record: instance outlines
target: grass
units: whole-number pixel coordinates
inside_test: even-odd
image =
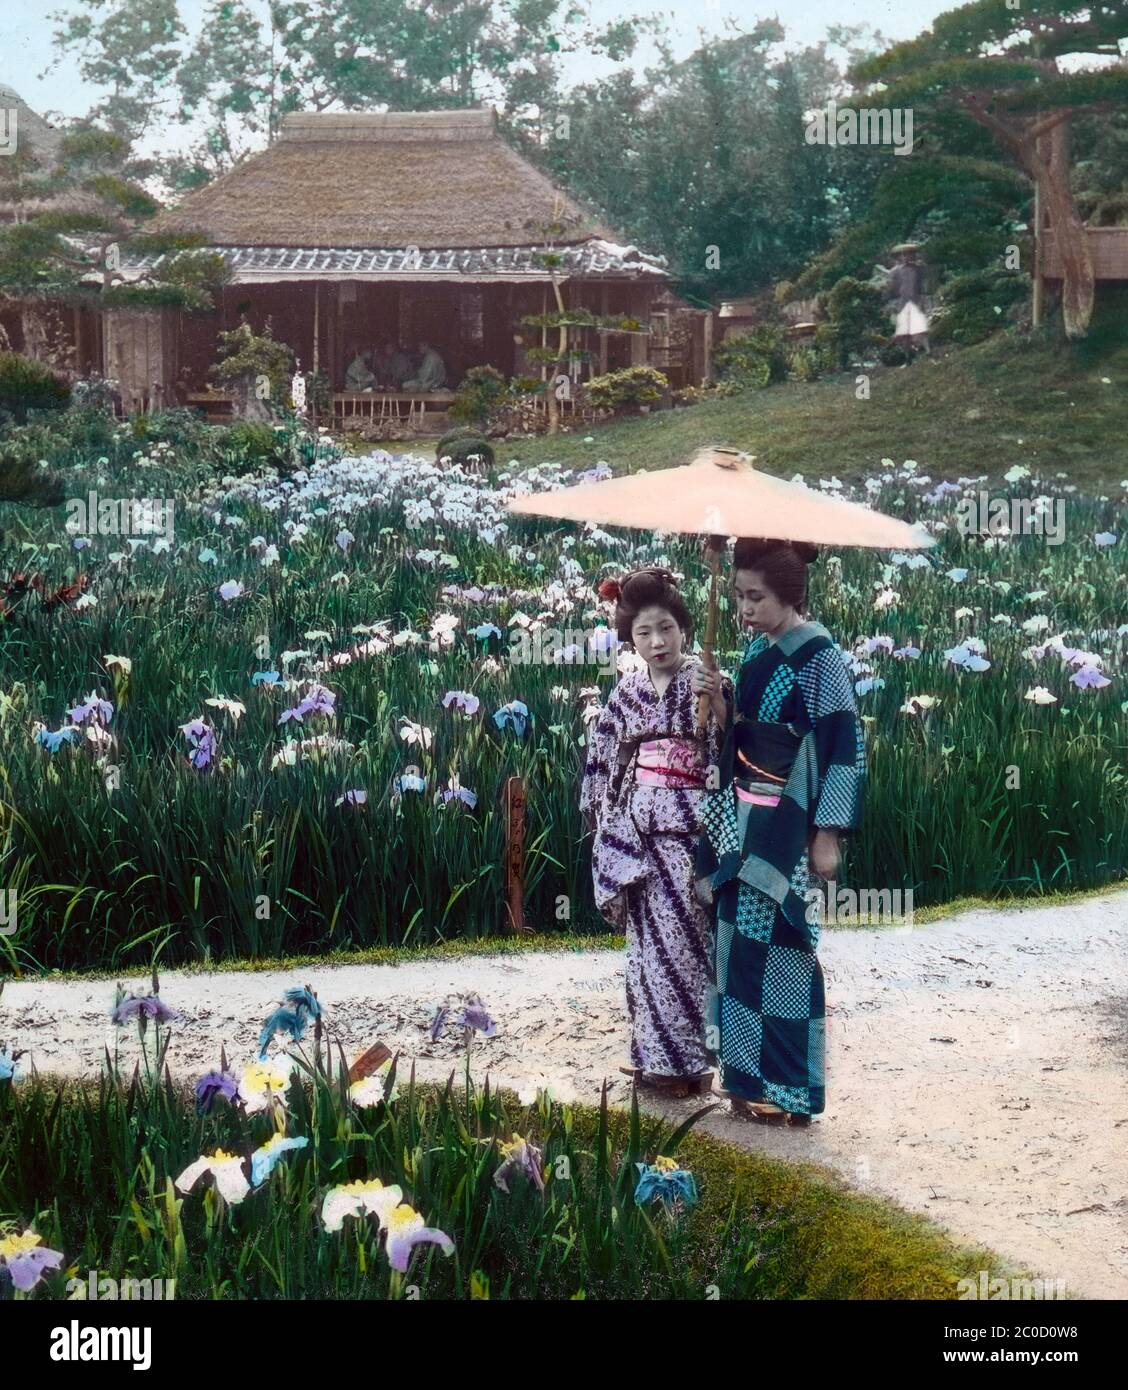
[[[1113,490],[1128,473],[1128,347],[1116,347],[1103,335],[1087,346],[1067,347],[1044,336],[1003,335],[968,349],[939,351],[906,369],[877,367],[870,372],[870,399],[857,400],[854,372],[809,383],[793,382],[680,409],[625,419],[556,436],[496,443],[499,464],[517,456],[523,465],[553,464],[582,468],[604,459],[617,473],[685,464],[702,443],[727,443],[756,455],[758,466],[772,473],[858,480],[872,472],[879,458],[914,459],[936,477],[988,474],[994,480],[1017,461],[1046,476],[1060,469],[1083,490]]]
[[[68,1278],[86,1281],[89,1269],[117,1279],[175,1279],[177,1299],[363,1298],[618,1299],[942,1299],[956,1297],[958,1279],[1015,1274],[992,1252],[958,1246],[932,1224],[883,1200],[850,1192],[834,1173],[741,1150],[691,1129],[705,1110],[675,1130],[660,1118],[587,1105],[560,1107],[542,1094],[531,1107],[507,1092],[427,1086],[403,1079],[390,1101],[362,1111],[346,1098],[330,1063],[291,1083],[283,1126],[310,1144],[286,1156],[264,1184],[230,1207],[203,1184],[183,1195],[172,1183],[202,1152],[248,1152],[274,1132],[273,1120],[221,1104],[212,1115],[198,1115],[185,1091],[167,1079],[58,1084],[42,1078],[0,1086],[0,1219],[18,1232],[33,1226],[49,1248],[63,1252],[65,1264],[30,1296],[65,1298]],[[405,1201],[455,1242],[451,1258],[426,1245],[416,1252],[406,1277],[391,1272],[374,1225],[350,1219],[340,1234],[324,1231],[318,1213],[328,1188],[372,1176],[400,1186]],[[700,1199],[673,1209],[634,1202],[639,1163],[651,1163],[662,1153],[693,1174]],[[493,1182],[502,1143],[516,1132],[543,1150],[544,1195],[524,1176],[511,1177],[508,1195]]]

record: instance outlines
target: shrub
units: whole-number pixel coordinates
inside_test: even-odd
[[[787,355],[789,374],[797,380],[804,382],[811,382],[818,378],[820,367],[820,358],[818,352],[811,347],[804,344],[793,347]]]
[[[44,364],[13,352],[0,352],[0,409],[21,425],[27,421],[29,410],[49,411],[61,409],[69,400],[70,390],[65,381]]]
[[[492,366],[484,365],[469,369],[461,382],[455,399],[448,411],[451,418],[466,421],[483,429],[490,424],[496,412],[506,403],[509,387],[503,375]]]
[[[669,382],[663,373],[649,366],[635,366],[592,378],[585,384],[584,390],[591,405],[597,409],[615,411],[630,406],[649,404],[660,399],[669,388]]]
[[[783,326],[766,322],[747,333],[730,336],[713,351],[713,368],[721,380],[729,382],[739,389],[760,388],[785,380],[787,375],[789,346]]]
[[[459,464],[474,467],[481,471],[493,466],[495,457],[492,447],[483,436],[475,432],[468,430],[464,432],[452,432],[441,439],[436,449],[436,460],[441,463],[446,461],[453,465]]]
[[[1024,303],[1030,294],[1030,276],[1005,270],[980,272],[956,277],[944,287],[941,304],[932,326],[932,334],[936,341],[968,346],[984,341],[1008,321],[1009,312],[1016,303]]]
[[[270,401],[277,408],[288,399],[294,362],[292,351],[289,346],[273,339],[269,318],[261,335],[256,335],[249,323],[243,322],[234,329],[219,334],[221,359],[209,369],[209,374],[234,394],[236,411],[245,415],[264,419],[270,413],[266,403],[258,397],[256,390],[259,377],[269,381]]]
[[[827,320],[816,332],[816,343],[840,369],[872,352],[884,342],[889,330],[889,313],[880,290],[874,285],[847,276],[839,279],[827,294],[825,301]]]

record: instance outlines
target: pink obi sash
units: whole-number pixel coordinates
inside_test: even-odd
[[[705,783],[703,752],[699,744],[693,739],[674,737],[666,737],[640,742],[635,774],[636,782],[641,785],[670,788],[679,787],[703,787]]]
[[[735,790],[737,797],[753,804],[767,806],[774,806],[778,805],[780,798],[779,794],[766,794],[753,792],[741,787],[738,783],[734,783]]]

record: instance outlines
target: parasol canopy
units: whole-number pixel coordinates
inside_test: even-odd
[[[729,536],[800,541],[826,546],[847,546],[883,549],[923,549],[937,543],[926,530],[862,505],[834,497],[754,469],[749,455],[726,446],[706,446],[686,465],[514,498],[507,505],[513,513],[707,536],[706,556],[710,582],[702,657],[707,668],[715,669],[719,559]],[[709,699],[703,692],[698,699],[698,734],[704,739]]]
[[[512,499],[507,506],[514,513],[647,529],[726,537],[733,536],[802,541],[828,546],[850,546],[883,549],[921,549],[935,544],[935,539],[922,528],[866,507],[757,470],[749,456],[730,447],[710,446],[698,452],[691,463],[655,472],[645,472]]]

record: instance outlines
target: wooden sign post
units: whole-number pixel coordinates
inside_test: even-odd
[[[506,896],[510,930],[519,933],[526,932],[523,903],[526,795],[523,779],[518,776],[511,776],[506,780],[504,796],[506,835]]]

